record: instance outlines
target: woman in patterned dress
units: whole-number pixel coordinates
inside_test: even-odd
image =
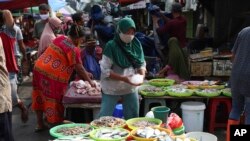
[[[80,50],[79,46],[83,41],[84,35],[81,29],[76,25],[72,25],[72,26],[69,32],[68,37],[64,36],[60,36],[55,39],[48,47],[45,51],[38,59],[35,64],[33,74],[33,78],[32,107],[35,112],[37,117],[37,126],[35,131],[39,131],[46,128],[43,119],[43,113],[44,113],[48,123],[56,124],[63,122],[64,118],[64,108],[62,103],[62,99],[67,89],[68,83],[73,70],[75,69],[79,76],[83,79],[89,82],[91,86],[95,86],[95,83],[92,82],[82,65],[80,54]]]

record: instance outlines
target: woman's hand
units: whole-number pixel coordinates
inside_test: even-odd
[[[87,74],[91,80],[92,79],[94,78],[92,73],[87,72]]]
[[[92,81],[89,81],[89,83],[91,86],[92,87],[96,87],[96,83]]]

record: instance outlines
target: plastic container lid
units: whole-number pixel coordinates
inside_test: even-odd
[[[117,104],[116,107],[116,109],[121,110],[123,110],[123,108],[122,104]]]
[[[123,118],[124,118],[123,113],[123,108],[122,104],[117,104],[115,107],[113,114],[114,117]]]
[[[186,102],[182,102],[181,105],[181,109],[188,110],[204,110],[206,107],[204,103],[202,102],[193,101],[190,101]]]

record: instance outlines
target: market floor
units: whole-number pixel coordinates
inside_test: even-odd
[[[13,130],[15,141],[47,141],[54,138],[50,137],[49,130],[46,130],[42,132],[36,133],[35,134],[34,129],[36,125],[36,118],[35,113],[31,111],[31,108],[29,111],[29,119],[27,123],[22,123],[20,117],[20,110],[16,107],[14,107],[13,110],[13,114],[12,118],[13,124]],[[31,78],[28,77],[24,83],[19,88],[19,95],[20,97],[25,103],[27,105],[31,104],[31,93],[32,91]],[[225,141],[225,129],[219,129],[216,129],[215,134],[218,138],[218,141]]]

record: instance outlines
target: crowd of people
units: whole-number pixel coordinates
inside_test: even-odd
[[[32,69],[33,75],[32,108],[36,114],[37,124],[34,131],[38,132],[48,128],[47,123],[52,124],[59,124],[64,122],[64,108],[62,102],[63,96],[67,90],[69,82],[76,79],[81,79],[89,82],[92,88],[96,86],[93,80],[100,80],[102,91],[102,97],[101,108],[99,116],[111,116],[117,102],[122,102],[124,109],[124,118],[127,119],[139,116],[139,102],[138,97],[135,93],[136,86],[139,86],[144,82],[136,83],[131,80],[132,76],[137,74],[145,78],[147,73],[145,56],[144,52],[145,48],[140,39],[135,36],[137,32],[136,24],[132,18],[128,16],[121,17],[115,24],[110,14],[106,17],[99,5],[94,5],[91,9],[89,20],[84,19],[84,12],[80,11],[68,17],[50,17],[50,6],[42,3],[39,7],[40,20],[32,23],[32,17],[28,17],[26,26],[31,27],[22,31],[15,23],[11,11],[7,10],[0,11],[0,23],[1,27],[0,34],[0,75],[0,94],[0,127],[1,131],[0,136],[9,141],[13,140],[11,128],[11,115],[12,107],[16,105],[20,108],[22,121],[27,123],[28,117],[28,109],[18,97],[17,88],[17,75],[21,68],[17,68],[20,61],[19,53],[23,64],[27,60],[25,50],[25,45],[29,46],[30,41],[38,47],[37,59]],[[180,82],[190,78],[187,60],[187,56],[186,26],[187,22],[181,11],[182,6],[178,3],[173,3],[171,16],[167,16],[160,11],[151,14],[153,27],[155,28],[154,37],[158,38],[158,41],[153,40],[155,46],[160,45],[164,47],[159,50],[165,56],[161,57],[159,52],[155,57],[161,58],[164,66],[162,70],[158,70],[157,76],[170,78]],[[161,39],[168,36],[167,42],[163,43]],[[15,48],[20,48],[20,52],[15,54]],[[159,21],[163,21],[162,25]]]

